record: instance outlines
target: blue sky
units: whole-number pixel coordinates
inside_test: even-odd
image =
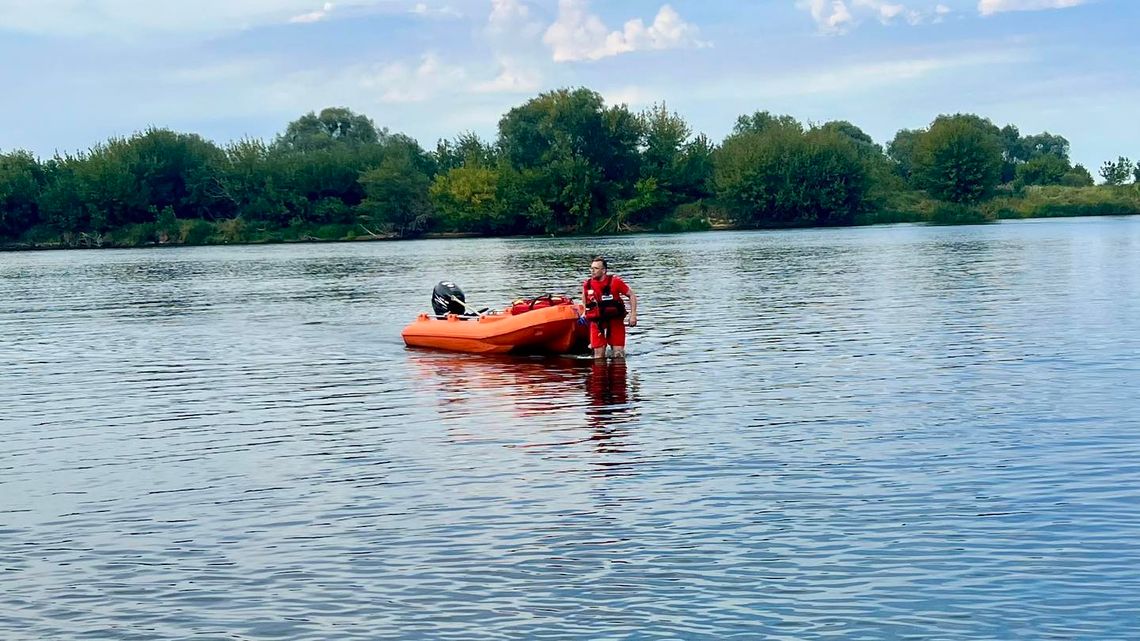
[[[0,0],[0,151],[27,149],[42,157],[88,149],[95,144],[153,126],[200,134],[221,144],[243,137],[271,139],[304,112],[340,105],[371,117],[378,125],[416,137],[427,149],[468,129],[491,139],[502,114],[545,89],[585,85],[638,111],[660,100],[686,117],[694,129],[721,141],[739,114],[762,110],[789,114],[805,122],[848,119],[884,143],[900,128],[922,128],[940,113],[973,112],[1028,133],[1056,132],[1070,139],[1073,159],[1096,173],[1102,161],[1122,155],[1140,159],[1140,55],[1140,3],[1133,0],[670,0],[343,0],[339,2],[300,0]]]

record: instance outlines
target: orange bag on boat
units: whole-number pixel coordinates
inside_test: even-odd
[[[563,295],[556,295],[548,293],[531,299],[518,299],[512,302],[510,309],[510,313],[515,315],[520,314],[536,309],[559,305],[569,305],[573,303],[572,299]]]

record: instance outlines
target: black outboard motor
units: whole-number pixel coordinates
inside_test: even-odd
[[[432,297],[432,306],[434,313],[438,316],[449,314],[463,315],[466,312],[464,292],[455,284],[448,281],[441,281],[434,287]]]

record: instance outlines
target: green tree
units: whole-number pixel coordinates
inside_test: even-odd
[[[804,132],[797,127],[776,126],[765,128],[760,132],[750,131],[729,135],[716,154],[715,179],[718,196],[740,223],[747,225],[836,225],[851,224],[856,214],[863,209],[869,185],[867,168],[851,138],[834,130],[815,129]]]
[[[1079,187],[1093,186],[1094,182],[1093,177],[1086,167],[1081,164],[1075,164],[1062,178],[1060,184],[1068,186]]]
[[[405,156],[411,164],[414,169],[431,177],[438,173],[439,169],[438,163],[433,155],[426,152],[414,138],[402,133],[386,133],[383,137],[380,144],[383,149],[383,157],[386,158],[392,154]]]
[[[919,186],[927,190],[934,198],[958,204],[974,204],[991,195],[1001,176],[1002,158],[997,128],[988,121],[971,114],[957,114],[952,116],[939,116],[919,138],[915,147],[914,170]]]
[[[429,195],[430,178],[417,165],[415,158],[406,153],[393,153],[384,158],[380,165],[363,173],[359,179],[367,195],[358,207],[365,223],[382,226],[401,237],[411,237],[420,235],[429,229],[431,209]]]
[[[165,129],[149,129],[140,135],[135,135],[126,141],[127,148],[123,150],[126,168],[134,177],[138,189],[145,194],[147,214],[126,222],[154,222],[154,212],[170,206],[178,216],[186,218],[210,218],[217,201],[214,187],[219,170],[224,164],[225,154],[219,147],[197,135],[180,133]]]
[[[640,174],[641,157],[639,147],[643,137],[641,122],[635,113],[631,112],[625,103],[603,109],[603,130],[605,138],[592,154],[593,162],[599,167],[609,197],[604,205],[609,208],[616,199],[628,196]]]
[[[1015,125],[1007,124],[999,130],[999,141],[1002,151],[1002,161],[1000,182],[1004,184],[1015,180],[1018,166],[1028,161],[1030,156],[1019,130]]]
[[[377,130],[372,120],[365,116],[343,107],[330,107],[321,110],[319,114],[311,112],[288,124],[285,132],[276,139],[274,146],[284,150],[306,152],[325,149],[339,144],[358,145],[376,144],[387,132]]]
[[[547,172],[536,169],[516,170],[503,160],[497,168],[499,178],[497,192],[503,208],[509,218],[509,233],[546,233],[557,228],[554,210],[548,202],[548,195],[552,190],[552,176]]]
[[[1060,184],[1071,169],[1067,161],[1053,154],[1043,154],[1035,157],[1025,163],[1018,165],[1016,171],[1016,177],[1018,182],[1023,185],[1045,185]]]
[[[507,165],[519,174],[521,182],[538,191],[531,192],[543,206],[535,208],[533,199],[527,210],[539,216],[547,216],[547,230],[590,230],[611,211],[617,201],[630,195],[639,173],[638,143],[641,139],[640,121],[623,105],[607,108],[601,96],[595,92],[582,88],[574,90],[564,89],[545,93],[508,112],[500,121],[498,147]]]
[[[268,222],[276,226],[286,226],[305,209],[304,198],[291,189],[294,174],[299,163],[290,155],[275,151],[263,141],[255,139],[243,139],[233,142],[225,148],[226,162],[214,186],[220,200],[226,204],[219,207],[215,218],[229,218],[240,216],[245,219]]]
[[[882,150],[867,133],[854,124],[844,120],[830,121],[824,123],[817,128],[821,130],[835,132],[848,138],[855,144],[857,148],[863,148],[875,153],[881,154]]]
[[[494,145],[485,142],[473,132],[463,132],[452,141],[446,140],[439,140],[434,156],[439,172],[445,172],[458,167],[472,166],[491,167],[497,163],[497,154]]]
[[[45,180],[45,171],[32,154],[24,151],[16,151],[9,154],[0,154],[0,238],[16,238],[39,222],[39,207],[37,202]]]
[[[715,144],[704,134],[698,134],[685,145],[677,171],[677,188],[683,201],[690,202],[710,197],[715,193],[713,182]]]
[[[629,230],[631,223],[659,223],[674,204],[670,192],[660,186],[655,177],[646,177],[635,182],[633,196],[619,203],[609,218],[596,227],[597,233],[609,233]]]
[[[101,231],[106,229],[106,215],[87,202],[86,185],[88,181],[81,171],[84,167],[82,156],[55,156],[44,164],[45,172],[44,186],[37,200],[37,205],[41,221],[62,234]]]
[[[62,198],[51,203],[74,209],[72,211],[48,209],[49,217],[62,231],[101,233],[126,224],[153,222],[153,214],[150,208],[150,195],[146,185],[141,183],[134,170],[138,165],[134,151],[127,139],[113,138],[104,144],[95,146],[86,154],[64,157],[59,161],[60,171],[54,173],[59,193],[75,199],[71,204]]]
[[[344,208],[328,207],[327,203],[336,200],[350,208],[359,205],[365,197],[365,190],[359,180],[362,173],[379,166],[387,156],[394,154],[409,154],[405,149],[390,150],[379,144],[358,146],[340,145],[302,154],[290,154],[274,158],[274,164],[282,170],[278,174],[285,180],[282,184],[285,189],[296,196],[299,207],[296,213],[299,222],[328,223],[341,223],[350,221],[327,219],[328,214],[344,212]],[[318,212],[317,203],[326,203]]]
[[[46,189],[51,221],[63,230],[100,232],[125,225],[154,222],[158,211],[170,206],[182,218],[203,218],[211,216],[219,199],[216,187],[219,173],[225,162],[225,152],[195,134],[183,134],[164,129],[150,129],[127,138],[113,138],[83,154],[55,159]],[[88,210],[81,215],[76,209]],[[60,207],[72,208],[64,212]]]
[[[684,119],[678,113],[669,111],[665,103],[658,103],[638,114],[643,135],[642,146],[642,173],[661,174],[675,166],[684,146],[692,134],[692,130]]]
[[[742,115],[738,117],[733,130],[733,134],[739,134],[752,133],[761,134],[772,128],[786,128],[802,132],[803,128],[802,124],[791,115],[774,115],[767,111],[757,111],[750,115]]]
[[[272,147],[260,144],[239,148],[244,159],[230,166],[230,184],[225,192],[231,195],[243,217],[280,226],[311,224],[347,224],[355,221],[357,208],[366,197],[364,184],[359,181],[362,174],[378,167],[388,157],[396,155],[408,158],[416,171],[430,176],[436,172],[436,161],[423,151],[415,140],[403,134],[391,134],[385,131],[377,137],[372,122],[356,114],[336,112],[337,118],[326,118],[329,122],[298,136],[282,135]],[[280,143],[288,137],[319,142],[297,146]],[[302,118],[312,126],[311,118]],[[321,114],[329,117],[328,109]]]
[[[469,165],[455,167],[436,176],[430,188],[431,200],[441,219],[441,225],[448,229],[486,233],[511,233],[503,204],[498,195],[500,176],[496,169],[473,163]]]
[[[888,144],[886,152],[895,169],[895,173],[909,183],[913,180],[915,151],[917,143],[924,131],[903,129],[897,132],[893,140]]]
[[[1015,125],[1007,125],[999,131],[999,141],[1001,145],[1003,161],[1001,182],[1006,183],[1020,177],[1018,171],[1021,166],[1043,156],[1050,156],[1063,161],[1068,166],[1069,142],[1065,137],[1044,132],[1023,137]],[[1041,166],[1057,167],[1056,162]],[[1025,183],[1021,184],[1045,184],[1043,183]]]
[[[712,173],[712,146],[706,136],[693,137],[691,128],[679,114],[669,111],[665,104],[661,102],[639,113],[639,127],[642,132],[640,178],[635,182],[632,196],[618,206],[615,218],[611,217],[607,227],[617,230],[630,223],[656,225],[680,204],[700,199],[711,194],[709,185]]]
[[[1006,160],[1012,162],[1024,162],[1028,160],[1028,154],[1025,149],[1023,143],[1023,139],[1017,126],[1012,124],[1008,124],[999,129],[999,137],[1001,142],[1003,157]]]
[[[841,120],[826,122],[813,129],[833,133],[851,142],[865,168],[867,189],[864,197],[867,207],[883,208],[891,194],[905,189],[905,182],[898,174],[898,169],[884,153],[884,149],[859,127],[848,121]]]
[[[1027,136],[1022,139],[1022,146],[1025,152],[1024,160],[1028,162],[1038,157],[1049,156],[1063,160],[1067,162],[1069,158],[1070,143],[1065,137],[1044,132],[1043,133]]]
[[[1103,177],[1106,184],[1111,185],[1120,185],[1124,184],[1130,179],[1132,172],[1132,163],[1128,158],[1121,156],[1115,161],[1106,161],[1103,163],[1099,173]]]

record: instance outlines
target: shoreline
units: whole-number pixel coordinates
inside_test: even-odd
[[[476,232],[433,232],[413,237],[402,237],[394,233],[381,235],[371,233],[347,238],[321,238],[309,235],[296,238],[269,238],[232,241],[191,243],[153,241],[135,244],[117,244],[110,242],[95,244],[68,243],[64,242],[36,244],[20,243],[0,243],[0,252],[25,252],[79,250],[174,248],[193,247],[279,245],[284,244],[314,244],[432,240],[537,238],[612,237],[625,237],[652,234],[687,234],[714,231],[768,231],[798,229],[829,229],[837,227],[815,225],[743,226],[728,222],[717,221],[710,223],[707,229],[667,232],[648,229],[632,229],[616,233],[604,234],[585,234],[567,233],[553,234],[487,235]],[[1010,220],[1036,220],[1066,218],[1088,218],[1110,216],[1140,216],[1138,211],[1131,213],[1101,213],[1015,217],[1000,217],[992,220],[967,222],[960,224],[989,224]],[[912,218],[872,221],[842,226],[853,228],[871,227],[900,224],[922,224],[943,226],[938,223],[917,216]]]

